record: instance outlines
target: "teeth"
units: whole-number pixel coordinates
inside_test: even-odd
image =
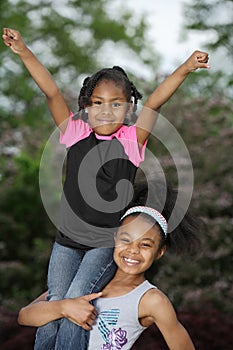
[[[139,263],[139,261],[137,260],[132,259],[124,257],[124,260],[130,263]]]

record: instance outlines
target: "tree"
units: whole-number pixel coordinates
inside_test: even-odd
[[[185,29],[189,31],[205,32],[211,34],[210,39],[207,39],[206,44],[207,48],[213,51],[222,50],[222,57],[227,56],[230,62],[233,60],[233,37],[232,39],[233,25],[232,17],[233,9],[233,4],[232,0],[195,0],[195,1],[188,3],[184,5],[184,21]],[[229,85],[233,85],[232,74],[231,69],[225,71],[225,75],[229,74],[229,80],[228,78]]]
[[[231,312],[232,289],[231,291],[232,277],[228,266],[232,264],[232,256],[233,246],[231,236],[232,200],[233,196],[232,167],[232,162],[229,156],[231,152],[233,135],[232,106],[232,90],[233,84],[232,71],[223,65],[222,71],[212,75],[212,92],[219,87],[210,99],[206,100],[205,107],[201,114],[201,122],[199,128],[199,137],[202,133],[200,145],[196,147],[192,157],[198,165],[196,180],[199,191],[199,209],[206,223],[206,230],[204,239],[205,250],[197,276],[202,290],[202,298],[227,312]],[[185,6],[184,15],[186,27],[189,31],[199,31],[212,33],[211,40],[207,40],[206,45],[215,54],[221,51],[222,57],[226,56],[231,65],[233,56],[233,41],[232,37],[233,25],[232,17],[233,9],[233,4],[232,0],[197,0]],[[198,286],[197,291],[201,291]]]
[[[175,95],[162,109],[163,116],[169,116],[169,121],[174,125],[184,141],[190,153],[194,174],[194,187],[190,209],[196,215],[203,219],[203,226],[199,233],[202,241],[202,250],[197,258],[183,258],[167,252],[163,259],[155,263],[149,273],[149,278],[163,290],[169,294],[177,308],[192,308],[199,310],[201,305],[207,305],[221,310],[232,315],[232,274],[231,270],[233,253],[232,226],[233,182],[233,165],[231,156],[233,140],[233,109],[232,99],[225,96],[216,79],[217,75],[208,70],[192,73]],[[155,138],[150,146],[162,166],[168,179],[173,185],[177,177],[176,169],[168,151]]]

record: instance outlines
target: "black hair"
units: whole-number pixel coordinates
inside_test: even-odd
[[[142,99],[142,94],[138,91],[133,83],[129,79],[127,74],[120,66],[115,66],[111,68],[105,68],[98,71],[90,77],[86,77],[81,88],[78,100],[79,109],[78,113],[74,115],[73,119],[81,118],[82,120],[87,121],[88,116],[85,111],[85,107],[91,105],[90,98],[95,87],[99,82],[104,80],[109,81],[113,81],[117,85],[122,87],[126,96],[127,102],[129,103],[133,100],[133,110],[131,114],[131,117],[128,123],[130,122],[134,123],[136,121],[137,117],[136,113],[138,100]]]
[[[201,219],[193,214],[189,207],[181,220],[179,220],[179,207],[175,206],[178,192],[166,181],[162,181],[154,179],[148,180],[142,179],[144,180],[137,180],[134,185],[134,193],[133,198],[127,209],[133,206],[146,206],[151,207],[159,211],[164,217],[168,223],[168,233],[165,239],[165,237],[161,230],[161,241],[160,248],[164,245],[170,250],[181,255],[193,255],[199,252],[201,247],[200,233],[202,225],[203,224]],[[177,218],[179,224],[171,231],[170,227]],[[173,215],[173,221],[169,220]]]

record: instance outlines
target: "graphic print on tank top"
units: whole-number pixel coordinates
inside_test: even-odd
[[[108,310],[105,310],[101,312],[98,316],[98,329],[101,334],[103,339],[105,342],[99,350],[120,350],[127,342],[127,331],[124,330],[120,328],[116,328],[118,319],[119,317],[120,309],[112,309]]]

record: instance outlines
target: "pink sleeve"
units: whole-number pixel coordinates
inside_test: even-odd
[[[66,145],[66,147],[69,147],[73,145],[79,141],[89,136],[92,131],[88,123],[85,122],[80,119],[73,120],[73,114],[71,111],[68,123],[66,129],[64,133],[60,132],[60,143]]]
[[[121,131],[118,136],[117,134],[117,139],[120,141],[124,148],[125,152],[128,156],[130,161],[136,166],[138,167],[140,163],[144,160],[145,155],[145,151],[147,143],[147,139],[140,150],[139,149],[136,132],[136,125],[134,125],[129,127],[125,126],[121,127]]]

